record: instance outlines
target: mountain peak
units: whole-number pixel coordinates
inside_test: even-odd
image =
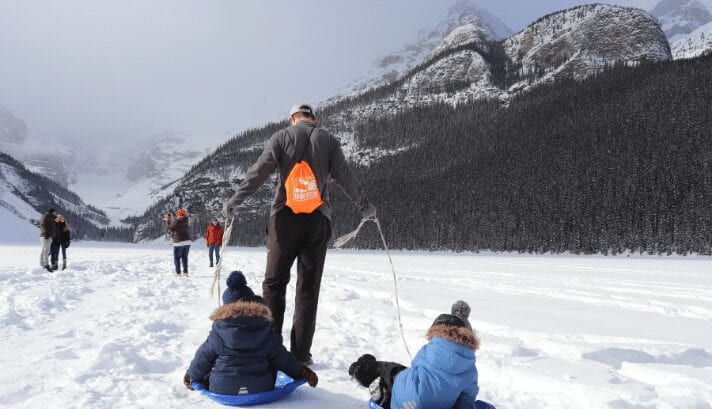
[[[464,14],[473,15],[481,10],[475,5],[468,0],[459,0],[448,10],[447,17],[449,18],[458,17]]]
[[[347,87],[334,97],[325,102],[333,103],[348,97],[355,96],[377,87],[393,83],[415,67],[430,58],[433,54],[448,48],[448,44],[459,44],[473,38],[479,38],[481,33],[488,40],[501,40],[510,36],[514,33],[498,18],[469,0],[458,0],[448,11],[446,18],[430,30],[420,30],[416,40],[406,45],[399,50],[379,58],[371,71]],[[449,37],[455,30],[459,31],[443,44],[443,40]]]
[[[514,33],[502,21],[485,9],[468,0],[459,0],[448,10],[447,21],[450,25],[449,30],[444,34],[448,35],[450,31],[458,26],[469,23],[473,19],[479,20],[483,30],[487,32],[496,39],[505,39]]]
[[[668,39],[671,43],[689,34],[700,27],[712,21],[712,14],[707,6],[698,0],[661,0],[650,12],[653,16],[657,18]]]

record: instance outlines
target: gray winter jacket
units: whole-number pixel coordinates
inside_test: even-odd
[[[280,170],[279,182],[271,212],[272,216],[286,206],[286,191],[284,185],[285,180],[293,167],[300,159],[301,154],[310,140],[309,146],[304,153],[303,160],[307,161],[315,174],[324,203],[318,208],[326,217],[331,218],[331,211],[329,199],[329,176],[336,180],[361,212],[367,209],[369,202],[361,190],[346,160],[338,140],[327,131],[317,127],[309,121],[303,120],[291,126],[275,133],[269,140],[257,162],[249,169],[245,178],[229,202],[236,207],[248,197],[255,193],[277,168]]]

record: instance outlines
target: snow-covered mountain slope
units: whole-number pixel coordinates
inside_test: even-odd
[[[616,63],[634,64],[643,61],[665,61],[671,58],[669,45],[657,21],[643,10],[598,4],[580,6],[551,14],[541,18],[522,31],[503,41],[490,41],[480,26],[469,22],[453,30],[436,48],[437,54],[408,73],[401,79],[386,87],[361,95],[347,112],[338,110],[328,121],[338,127],[363,119],[389,115],[404,109],[440,102],[456,104],[461,102],[488,98],[505,100],[517,93],[525,91],[534,86],[560,78],[584,79]],[[361,155],[358,149],[353,149],[352,156],[368,162],[374,155]],[[349,141],[349,128],[341,134],[347,139],[346,146],[356,146]]]
[[[566,76],[578,79],[583,79],[609,65],[619,62],[633,63],[644,60],[653,61],[665,61],[671,58],[669,45],[657,22],[643,10],[598,4],[581,6],[549,15],[540,19],[503,43],[507,55],[520,73],[530,73],[545,72],[544,77]],[[510,90],[520,90],[526,83],[520,82],[512,86]]]
[[[84,162],[78,171],[79,175],[71,188],[106,211],[113,225],[120,225],[120,221],[126,217],[140,213],[173,189],[177,181],[196,163],[208,153],[208,149],[201,149],[190,136],[174,132],[164,132],[151,139],[124,149],[126,151],[118,155],[115,151],[100,151],[89,156],[90,160]]]
[[[712,21],[694,31],[686,36],[674,42],[671,46],[673,57],[675,59],[693,58],[712,52]]]
[[[0,151],[7,153],[19,160],[31,171],[48,176],[65,187],[75,180],[77,175],[72,165],[74,161],[74,154],[71,148],[63,145],[60,141],[39,137],[31,133],[24,121],[18,118],[8,109],[0,106]]]
[[[204,142],[178,132],[165,131],[157,134],[153,137],[120,145],[109,145],[88,141],[80,145],[63,143],[63,141],[35,135],[28,126],[8,109],[0,107],[0,151],[7,153],[19,161],[30,171],[47,176],[64,187],[70,188],[87,200],[106,210],[114,226],[119,226],[122,218],[142,212],[162,196],[168,193],[177,181],[196,163],[209,152]]]
[[[329,100],[329,102],[335,102],[346,97],[357,95],[367,90],[392,83],[417,66],[439,52],[438,48],[443,44],[443,40],[456,29],[468,24],[477,25],[477,30],[482,32],[487,39],[498,40],[510,37],[514,33],[499,19],[483,8],[467,0],[459,0],[448,11],[446,19],[439,23],[435,28],[421,32],[416,40],[395,52],[379,58],[372,70]]]
[[[20,119],[14,116],[13,112],[2,106],[0,106],[0,143],[9,143],[18,144],[23,142],[26,138],[28,133],[28,129],[25,123]]]
[[[712,398],[712,277],[709,273],[709,257],[618,257],[392,252],[398,280],[404,336],[413,355],[427,342],[425,335],[433,320],[456,300],[463,299],[471,306],[470,322],[482,341],[477,356],[479,398],[503,409],[674,409],[708,409]],[[136,246],[80,242],[69,247],[69,269],[50,274],[34,266],[37,245],[5,245],[0,248],[0,300],[0,331],[4,345],[0,352],[0,405],[14,409],[61,408],[113,409],[226,408],[182,386],[183,375],[211,327],[210,314],[218,303],[207,295],[213,272],[207,265],[207,251],[200,241],[190,255],[191,278],[175,279],[170,272],[172,262],[169,243]],[[369,390],[356,385],[348,376],[349,364],[366,352],[380,359],[409,364],[394,311],[392,274],[384,252],[328,251],[312,351],[319,382],[315,389],[304,385],[283,401],[265,405],[259,409],[366,409]],[[241,269],[254,290],[264,278],[266,251],[229,247],[225,253],[224,270]],[[296,279],[289,283],[284,332],[285,346],[289,347],[289,336]]]
[[[94,207],[87,205],[79,196],[63,187],[53,180],[32,172],[27,169],[19,162],[8,155],[0,153],[0,206],[9,213],[29,224],[36,224],[41,214],[52,206],[60,213],[64,215],[77,233],[77,238],[86,236],[98,238],[99,229],[107,226],[109,220],[104,213]],[[9,236],[13,234],[12,230],[7,232]]]
[[[13,213],[7,208],[0,206],[0,225],[5,233],[0,241],[9,242],[37,242],[39,235],[39,229],[35,226],[24,219]],[[3,195],[2,189],[4,188],[0,187],[0,195]]]
[[[698,0],[662,0],[649,12],[658,19],[668,39],[671,44],[694,31],[700,27],[712,21],[712,14],[707,6]]]

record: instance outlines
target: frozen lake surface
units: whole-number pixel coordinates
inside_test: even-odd
[[[712,261],[705,257],[652,257],[552,256],[394,252],[407,342],[413,354],[425,343],[424,333],[438,314],[449,311],[450,304],[460,298],[472,305],[471,321],[483,342],[477,354],[481,393],[478,397],[505,409],[609,408],[614,409],[712,408]],[[211,323],[207,317],[218,302],[207,297],[212,274],[203,245],[191,248],[191,278],[174,278],[169,244],[132,245],[76,242],[69,249],[69,269],[51,274],[38,267],[39,244],[0,244],[0,340],[0,406],[16,408],[222,408],[183,387],[182,377],[197,347],[206,339]],[[318,388],[302,387],[287,399],[264,408],[366,408],[367,390],[356,387],[347,374],[349,364],[363,353],[372,353],[380,359],[409,363],[395,317],[392,274],[384,252],[330,251],[327,256],[313,355],[320,380]],[[255,292],[260,293],[266,255],[264,249],[227,249],[223,279],[232,269],[242,269]],[[292,316],[295,273],[288,294],[287,318]],[[288,318],[285,324],[286,341],[290,327]]]

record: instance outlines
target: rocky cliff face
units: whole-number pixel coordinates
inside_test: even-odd
[[[582,79],[609,65],[619,62],[632,63],[644,60],[653,61],[663,61],[672,58],[669,45],[658,23],[643,10],[597,4],[582,6],[549,15],[532,24],[524,30],[504,42],[504,48],[514,67],[523,75],[542,73],[546,77],[568,76],[577,79]],[[517,83],[510,90],[520,90],[525,84]]]

